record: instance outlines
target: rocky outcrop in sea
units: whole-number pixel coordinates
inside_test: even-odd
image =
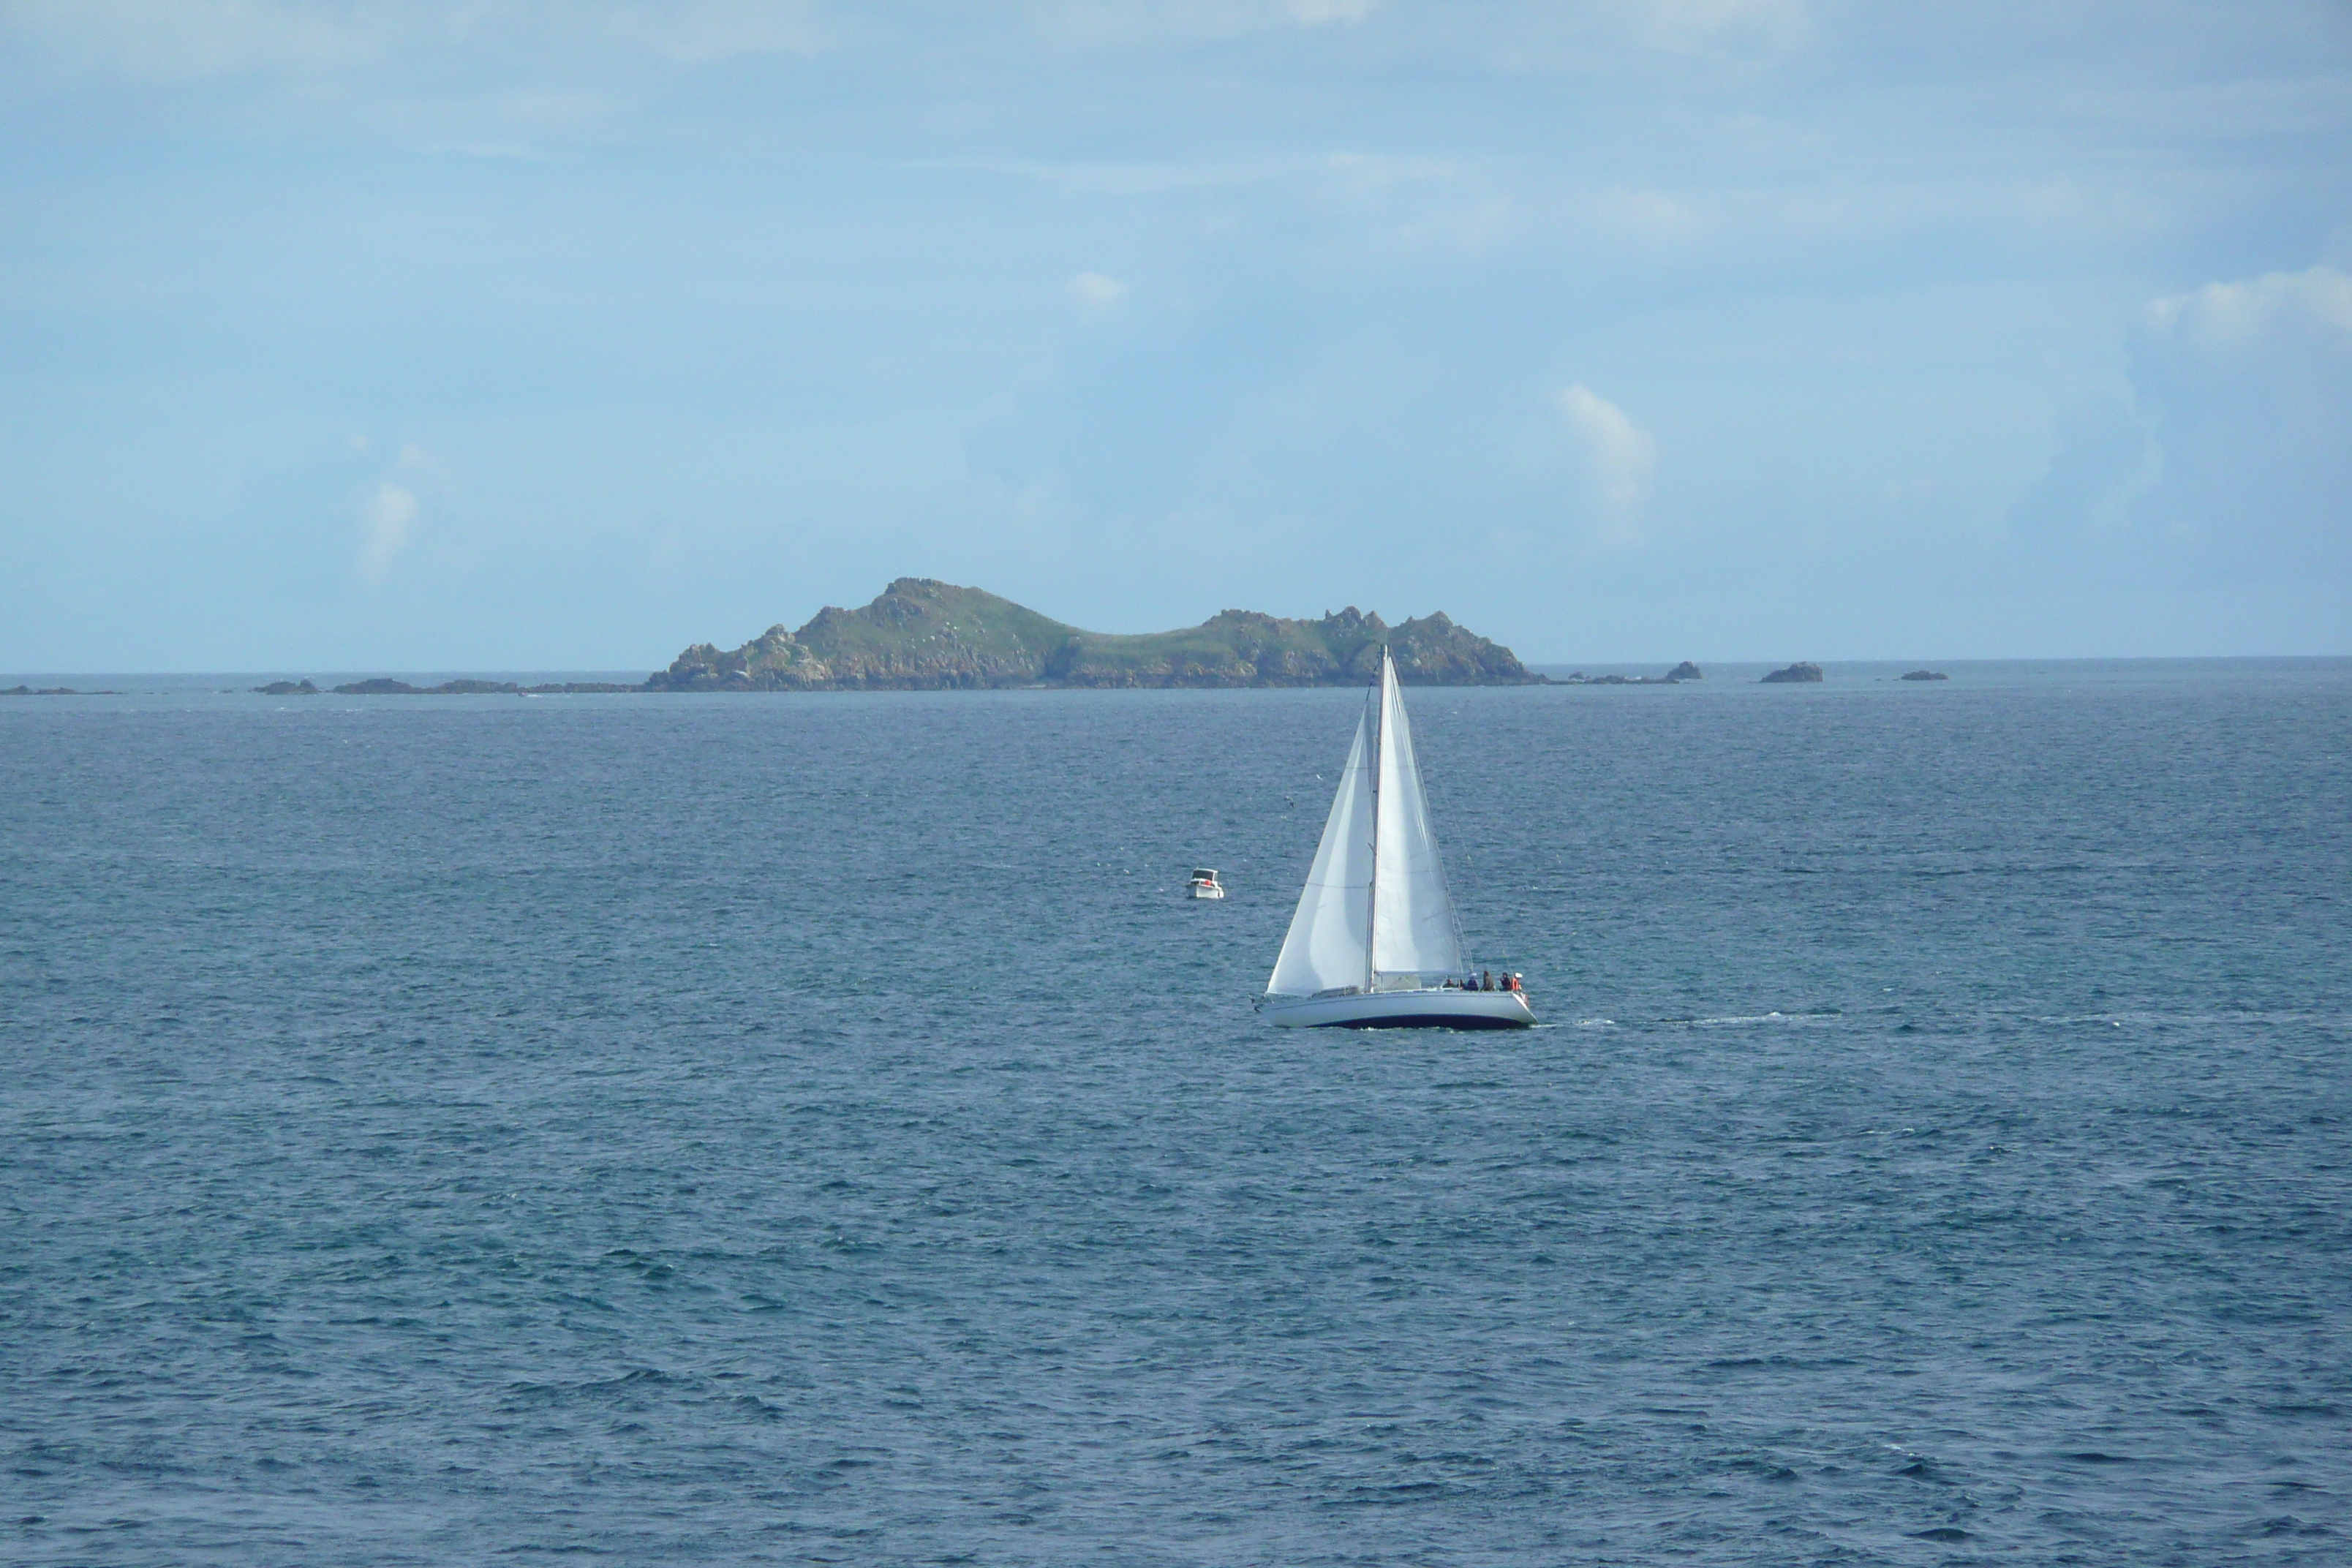
[[[455,679],[425,688],[390,678],[373,678],[333,687],[336,695],[386,696],[429,695],[530,695],[639,692],[646,689],[641,685],[610,682],[565,682],[523,685],[519,683],[472,679]],[[270,688],[254,689],[272,694],[299,694],[299,688],[280,681]],[[306,679],[299,687],[311,687]]]
[[[1564,678],[1560,684],[1621,686],[1653,686],[1676,684],[1703,679],[1698,667],[1685,660],[1664,674],[1656,677],[1613,674],[1588,676],[1580,669]]]

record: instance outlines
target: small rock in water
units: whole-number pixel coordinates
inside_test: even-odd
[[[1821,682],[1825,679],[1822,666],[1809,661],[1799,661],[1780,669],[1773,671],[1761,678],[1762,683],[1787,683]]]
[[[1946,673],[1922,668],[1905,673],[1900,679],[1906,681],[1925,681],[1946,680],[1949,679]]]
[[[1676,665],[1668,674],[1667,679],[1676,681],[1703,679],[1703,672],[1695,663],[1685,660]]]

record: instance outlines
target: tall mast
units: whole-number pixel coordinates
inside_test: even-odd
[[[1381,674],[1373,682],[1373,698],[1377,710],[1371,757],[1372,849],[1370,869],[1367,880],[1367,912],[1365,964],[1365,990],[1369,993],[1376,988],[1374,960],[1376,940],[1381,761],[1385,728],[1386,709],[1384,682],[1386,653],[1384,645],[1381,655]]]

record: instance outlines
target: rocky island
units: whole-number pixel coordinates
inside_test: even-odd
[[[1820,665],[1808,661],[1800,661],[1767,674],[1761,678],[1761,683],[1772,684],[1784,683],[1816,683],[1824,680],[1824,672]]]
[[[1091,689],[1290,687],[1363,684],[1374,677],[1380,646],[1388,646],[1402,682],[1413,685],[1518,685],[1545,683],[1506,648],[1455,625],[1442,612],[1391,626],[1352,606],[1318,620],[1288,619],[1252,611],[1225,610],[1194,628],[1126,637],[1084,631],[984,591],[921,578],[900,578],[868,605],[854,610],[827,606],[795,632],[780,624],[733,650],[696,644],[646,682],[644,689],[667,691],[976,689],[1041,686]]]
[[[425,687],[382,676],[333,686],[342,696],[424,696],[626,692],[931,689],[1054,687],[1090,689],[1355,686],[1374,679],[1380,647],[1388,646],[1402,681],[1413,685],[1546,685],[1508,649],[1455,625],[1442,612],[1391,626],[1351,606],[1317,620],[1282,618],[1254,611],[1225,610],[1198,626],[1152,635],[1088,633],[985,591],[922,578],[900,578],[860,609],[827,606],[796,631],[780,624],[732,650],[697,643],[641,684],[564,682],[536,685],[460,678]],[[271,697],[323,695],[308,679],[273,681],[251,689]]]

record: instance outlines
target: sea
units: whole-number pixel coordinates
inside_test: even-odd
[[[1362,701],[1354,690],[266,698],[241,678],[37,677],[122,695],[0,698],[0,1560],[16,1564],[854,1563],[858,1564],[2341,1564],[2352,1561],[2352,660],[1951,664],[1938,683],[1853,664],[1808,687],[1714,666],[1698,683],[1408,691],[1445,864],[1475,957],[1524,975],[1542,1027],[1508,1034],[1274,1030],[1255,1014]],[[1180,896],[1194,866],[1223,873],[1225,902]]]

